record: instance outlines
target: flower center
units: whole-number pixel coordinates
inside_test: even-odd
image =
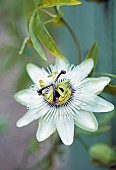
[[[65,104],[70,98],[72,93],[72,90],[70,86],[70,81],[68,80],[64,80],[58,83],[58,81],[59,77],[63,74],[66,74],[66,71],[62,70],[61,71],[57,76],[56,78],[56,76],[57,72],[54,72],[50,75],[47,77],[51,77],[52,75],[53,79],[53,83],[49,84],[50,85],[45,85],[43,81],[44,80],[39,80],[40,85],[41,89],[37,91],[38,95],[43,95],[44,99],[49,103],[53,105],[56,105],[57,106]]]

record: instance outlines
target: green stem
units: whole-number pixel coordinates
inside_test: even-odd
[[[94,74],[107,76],[114,78],[116,78],[116,75],[108,73],[99,72],[95,72]]]
[[[19,52],[19,55],[22,55],[23,52],[30,39],[29,37],[26,37],[23,42],[22,46]]]
[[[61,19],[62,22],[66,27],[70,33],[72,37],[75,44],[76,49],[77,53],[78,60],[78,64],[80,64],[81,60],[81,54],[80,45],[79,41],[74,32],[67,22],[65,20],[62,16]],[[58,15],[60,15],[60,13],[59,8],[55,7],[55,10]]]
[[[46,21],[45,20],[44,25],[45,25],[50,23],[54,21],[54,19],[51,19]]]
[[[51,17],[55,18],[57,16],[53,14],[48,11],[43,9],[40,9],[38,10],[50,16]]]

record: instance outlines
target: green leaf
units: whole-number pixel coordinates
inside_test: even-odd
[[[8,123],[6,119],[2,117],[0,117],[0,133],[3,132],[4,132],[4,131],[7,127]]]
[[[62,58],[62,56],[59,51],[55,43],[50,35],[46,29],[41,19],[37,10],[36,11],[34,23],[35,32],[40,41],[42,42],[44,46],[48,49],[50,53],[56,57],[61,58]]]
[[[92,75],[96,67],[97,60],[98,52],[98,45],[96,41],[92,46],[88,53],[86,57],[86,59],[92,58],[94,61],[94,66],[90,74],[89,75],[89,76],[93,76]]]
[[[42,59],[47,60],[45,56],[41,46],[35,34],[34,29],[34,22],[35,10],[30,19],[29,26],[29,35],[32,42],[33,46]]]
[[[60,6],[67,5],[65,6],[77,5],[81,4],[81,2],[76,0],[44,0],[37,5],[39,8],[46,8],[56,6]]]

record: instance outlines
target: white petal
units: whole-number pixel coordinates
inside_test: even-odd
[[[57,59],[59,58],[55,59],[55,64],[58,71],[59,73],[62,69],[63,70],[67,71],[69,68],[68,61],[67,63],[66,59]]]
[[[27,125],[33,121],[37,119],[41,116],[40,112],[38,112],[38,109],[32,109],[34,110],[29,110],[26,114],[17,121],[16,126],[18,127],[22,127]]]
[[[98,128],[98,124],[96,119],[93,113],[91,112],[84,111],[80,110],[77,116],[77,119],[75,119],[75,125],[76,125],[81,128],[85,130],[93,132],[97,130]]]
[[[77,84],[78,88],[81,90],[82,89],[88,92],[99,94],[104,88],[108,83],[109,85],[109,83],[111,79],[107,77],[102,77],[98,78],[87,78],[85,79],[81,82],[79,83],[81,84]]]
[[[39,97],[40,97],[37,93],[30,91],[32,90],[26,89],[21,91],[20,91],[15,94],[14,96],[15,100],[23,105],[27,106],[29,103],[32,103],[38,100],[39,102]]]
[[[94,65],[94,63],[93,59],[88,59],[84,60],[79,66],[78,64],[77,72],[77,76],[81,78],[82,79],[86,77],[91,71]]]
[[[70,119],[61,120],[57,120],[56,122],[56,126],[60,137],[62,141],[65,145],[71,145],[73,143],[74,129],[74,121],[71,117]]]
[[[44,119],[40,119],[39,124],[38,131],[37,129],[36,137],[39,142],[43,141],[49,137],[56,129],[56,128],[55,124],[51,121],[45,121]]]
[[[94,65],[93,59],[87,59],[84,61],[79,65],[75,68],[68,72],[70,73],[67,74],[67,78],[71,80],[72,85],[77,86],[80,81],[84,79],[84,78],[88,76],[88,75],[91,71]]]
[[[88,92],[84,93],[85,92],[81,93],[78,92],[77,96],[76,97],[75,101],[72,102],[74,103],[79,106],[80,106],[80,109],[83,110],[89,111],[92,112],[108,112],[113,110],[114,109],[114,105],[100,97],[99,98],[96,94],[86,93]]]
[[[29,63],[28,65],[27,63],[27,71],[30,77],[34,83],[39,84],[39,80],[44,80],[46,84],[49,80],[47,76],[48,76],[48,73],[44,70],[40,68],[33,64]]]

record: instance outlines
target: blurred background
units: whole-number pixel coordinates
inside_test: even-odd
[[[24,39],[28,34],[27,27],[26,27],[28,19],[35,7],[33,0],[19,0],[0,0],[0,170],[25,170],[31,166],[42,156],[43,156],[50,146],[50,139],[40,144],[39,144],[34,140],[38,123],[37,121],[24,128],[16,128],[16,121],[26,112],[26,108],[15,102],[13,96],[16,91],[29,87],[32,83],[28,77],[25,68],[26,64],[30,62],[34,63],[41,67],[41,66],[45,67],[54,61],[54,58],[44,49],[49,61],[45,62],[38,56],[34,49],[27,45],[22,55],[18,54]],[[112,0],[100,2],[91,2],[82,0],[83,5],[68,7],[63,7],[61,8],[64,13],[64,17],[74,31],[80,41],[82,61],[92,45],[94,41],[97,41],[99,46],[99,53],[97,67],[96,71],[116,74],[116,1]],[[51,170],[60,170],[64,169],[73,170],[101,170],[102,168],[91,163],[89,156],[78,140],[75,140],[73,144],[69,147],[62,145],[63,154],[55,154],[54,160],[52,164]],[[77,60],[75,47],[72,38],[67,30],[64,26],[56,27],[51,23],[47,28],[54,39],[63,55],[71,62],[69,63],[77,64]],[[85,135],[81,135],[88,145],[92,145],[96,143],[103,142],[116,146],[116,124],[115,126],[116,117],[110,123],[112,128],[106,133],[102,134],[97,137],[92,137]],[[115,106],[116,102],[116,97],[114,96],[103,94],[107,100],[111,101]],[[29,148],[33,152],[27,154],[26,150]],[[41,167],[37,168],[41,170]],[[36,170],[36,168],[32,169]]]

